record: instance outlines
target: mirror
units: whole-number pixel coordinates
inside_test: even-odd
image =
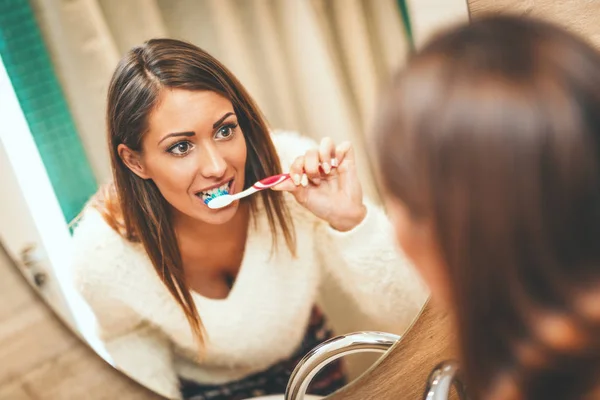
[[[366,139],[378,93],[394,69],[402,63],[409,48],[401,13],[395,0],[242,1],[238,0],[21,1],[16,9],[1,10],[0,41],[0,181],[3,191],[0,213],[0,241],[18,267],[61,318],[111,365],[165,397],[207,399],[248,398],[283,393],[293,365],[311,348],[335,334],[371,329],[402,334],[418,313],[427,296],[420,280],[396,250],[373,178]],[[312,191],[340,201],[304,204],[300,195],[282,194],[294,228],[296,256],[292,256],[281,233],[274,248],[267,216],[258,193],[224,210],[211,212],[200,200],[190,208],[188,191],[206,196],[211,184],[226,176],[226,190],[238,193],[249,185],[248,163],[258,163],[257,143],[265,143],[265,134],[252,142],[241,128],[251,126],[235,113],[211,127],[234,106],[223,96],[192,96],[185,90],[167,92],[150,115],[146,136],[183,132],[186,140],[170,138],[168,150],[159,154],[157,145],[141,153],[129,147],[117,154],[127,176],[157,190],[169,211],[167,235],[176,246],[175,256],[168,258],[151,234],[158,223],[129,236],[115,231],[100,210],[121,221],[107,199],[95,195],[113,181],[105,110],[110,79],[120,59],[133,47],[158,36],[189,41],[222,62],[249,92],[268,122],[283,171],[327,136],[337,145],[348,140],[353,146],[355,168],[347,168],[352,158],[340,150],[340,168],[330,174],[338,181],[361,183],[362,195],[335,197],[339,192]],[[374,361],[372,357],[351,358],[321,373],[308,393],[325,395],[360,375]],[[202,149],[211,157],[197,157],[205,170],[184,161],[194,149]],[[193,304],[205,330],[194,329]],[[181,271],[189,287],[178,289],[177,271]],[[230,238],[220,227],[237,220]],[[112,117],[133,117],[119,109]],[[249,199],[256,199],[257,211],[249,209]],[[190,113],[196,109],[211,109],[211,113]],[[137,223],[148,223],[148,213]],[[297,131],[305,140],[288,133]],[[270,168],[267,162],[259,172]]]

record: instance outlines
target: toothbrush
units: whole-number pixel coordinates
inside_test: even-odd
[[[225,207],[229,205],[235,201],[253,194],[259,191],[270,188],[279,184],[290,178],[290,174],[286,173],[273,176],[264,179],[257,182],[247,189],[233,195],[227,194],[223,194],[213,198],[208,201],[207,206],[211,209],[217,209]]]
[[[256,193],[256,192],[271,188],[281,183],[290,178],[290,173],[285,173],[272,176],[258,181],[246,190],[232,195],[228,194],[222,194],[209,200],[206,204],[211,209],[219,209],[229,205],[235,201]],[[337,168],[337,163],[332,161],[331,169]]]

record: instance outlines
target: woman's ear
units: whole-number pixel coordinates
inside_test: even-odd
[[[132,172],[138,176],[143,179],[149,179],[140,156],[138,152],[132,150],[124,144],[119,144],[117,150],[119,156],[123,162]]]

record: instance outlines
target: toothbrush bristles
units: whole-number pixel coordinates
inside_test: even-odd
[[[227,189],[219,189],[214,193],[212,194],[204,200],[204,202],[207,206],[209,202],[215,198],[225,195],[228,195],[229,193]]]

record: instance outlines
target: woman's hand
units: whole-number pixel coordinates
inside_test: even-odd
[[[330,138],[324,138],[318,149],[311,149],[304,155],[297,158],[290,167],[291,178],[272,189],[291,192],[299,203],[318,217],[328,222],[331,227],[339,231],[347,231],[352,229],[366,217],[366,208],[363,202],[362,188],[357,176],[353,149],[350,142],[344,142],[336,147]],[[337,164],[337,168],[332,168],[332,164]]]

